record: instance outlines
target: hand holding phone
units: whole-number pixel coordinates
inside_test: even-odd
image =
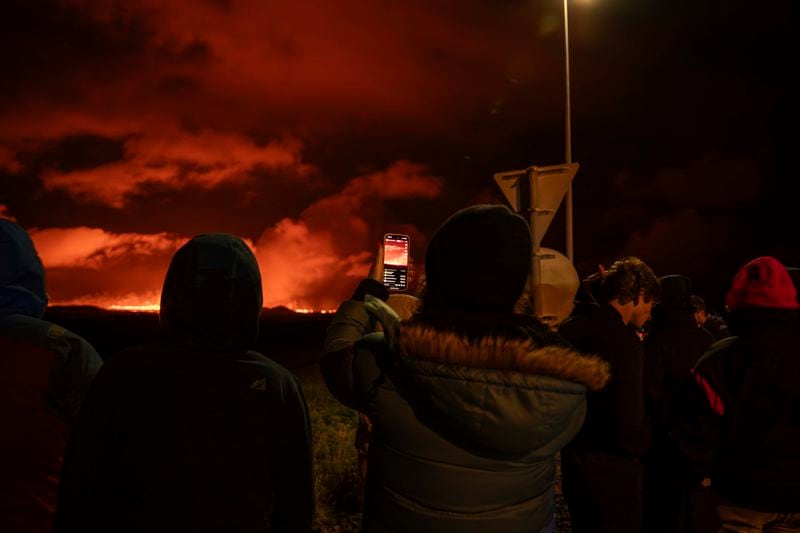
[[[384,237],[383,280],[384,285],[391,291],[407,291],[408,285],[409,245],[410,243],[409,236],[404,234],[387,233]]]

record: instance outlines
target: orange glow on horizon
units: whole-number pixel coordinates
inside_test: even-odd
[[[302,314],[332,314],[337,311],[334,309],[321,309],[321,310],[306,308],[298,308],[292,309],[295,313]]]
[[[86,306],[95,307],[109,311],[118,311],[159,313],[161,304],[150,301],[143,301],[135,304],[130,297],[114,302],[101,298],[90,298],[67,301],[55,301],[50,303],[51,306],[69,307],[72,306]],[[290,310],[298,314],[332,314],[336,312],[336,309],[318,309],[298,307],[299,308],[286,307]]]
[[[112,304],[106,309],[111,310],[117,310],[139,312],[160,312],[160,305],[158,304],[127,305],[123,304]]]

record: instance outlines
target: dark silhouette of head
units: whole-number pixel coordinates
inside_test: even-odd
[[[530,269],[532,244],[529,226],[523,218],[502,205],[477,205],[455,212],[436,232],[429,243],[425,261],[426,281],[422,307],[426,311],[451,309],[482,312],[512,312],[517,301],[523,291]]]
[[[652,313],[654,322],[657,322],[669,316],[673,316],[677,314],[691,316],[695,314],[695,309],[692,303],[692,283],[689,277],[681,275],[668,275],[659,278],[660,292],[660,296],[653,308]]]
[[[21,314],[37,318],[43,315],[48,302],[45,286],[45,274],[43,266],[32,241],[27,233],[21,226],[7,219],[0,219],[0,313],[13,314]]]
[[[218,351],[243,349],[251,347],[257,338],[262,299],[261,277],[256,259],[248,247],[239,237],[222,233],[210,233],[196,236],[177,251],[169,267],[162,290],[160,316],[162,327],[181,343],[200,350]]]

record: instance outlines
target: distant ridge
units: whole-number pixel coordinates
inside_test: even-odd
[[[107,312],[108,310],[100,307],[88,305],[48,305],[47,308],[49,310],[68,310],[78,312]]]
[[[295,315],[299,314],[287,307],[283,306],[279,306],[275,307],[270,307],[272,308],[266,307],[262,308],[261,314],[262,316],[267,315]]]

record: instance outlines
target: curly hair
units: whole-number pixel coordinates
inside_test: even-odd
[[[652,269],[639,258],[630,256],[616,261],[606,271],[601,283],[601,288],[605,297],[609,300],[618,300],[622,304],[632,301],[636,302],[638,295],[642,296],[645,302],[657,300],[660,295],[660,285],[658,279]]]

